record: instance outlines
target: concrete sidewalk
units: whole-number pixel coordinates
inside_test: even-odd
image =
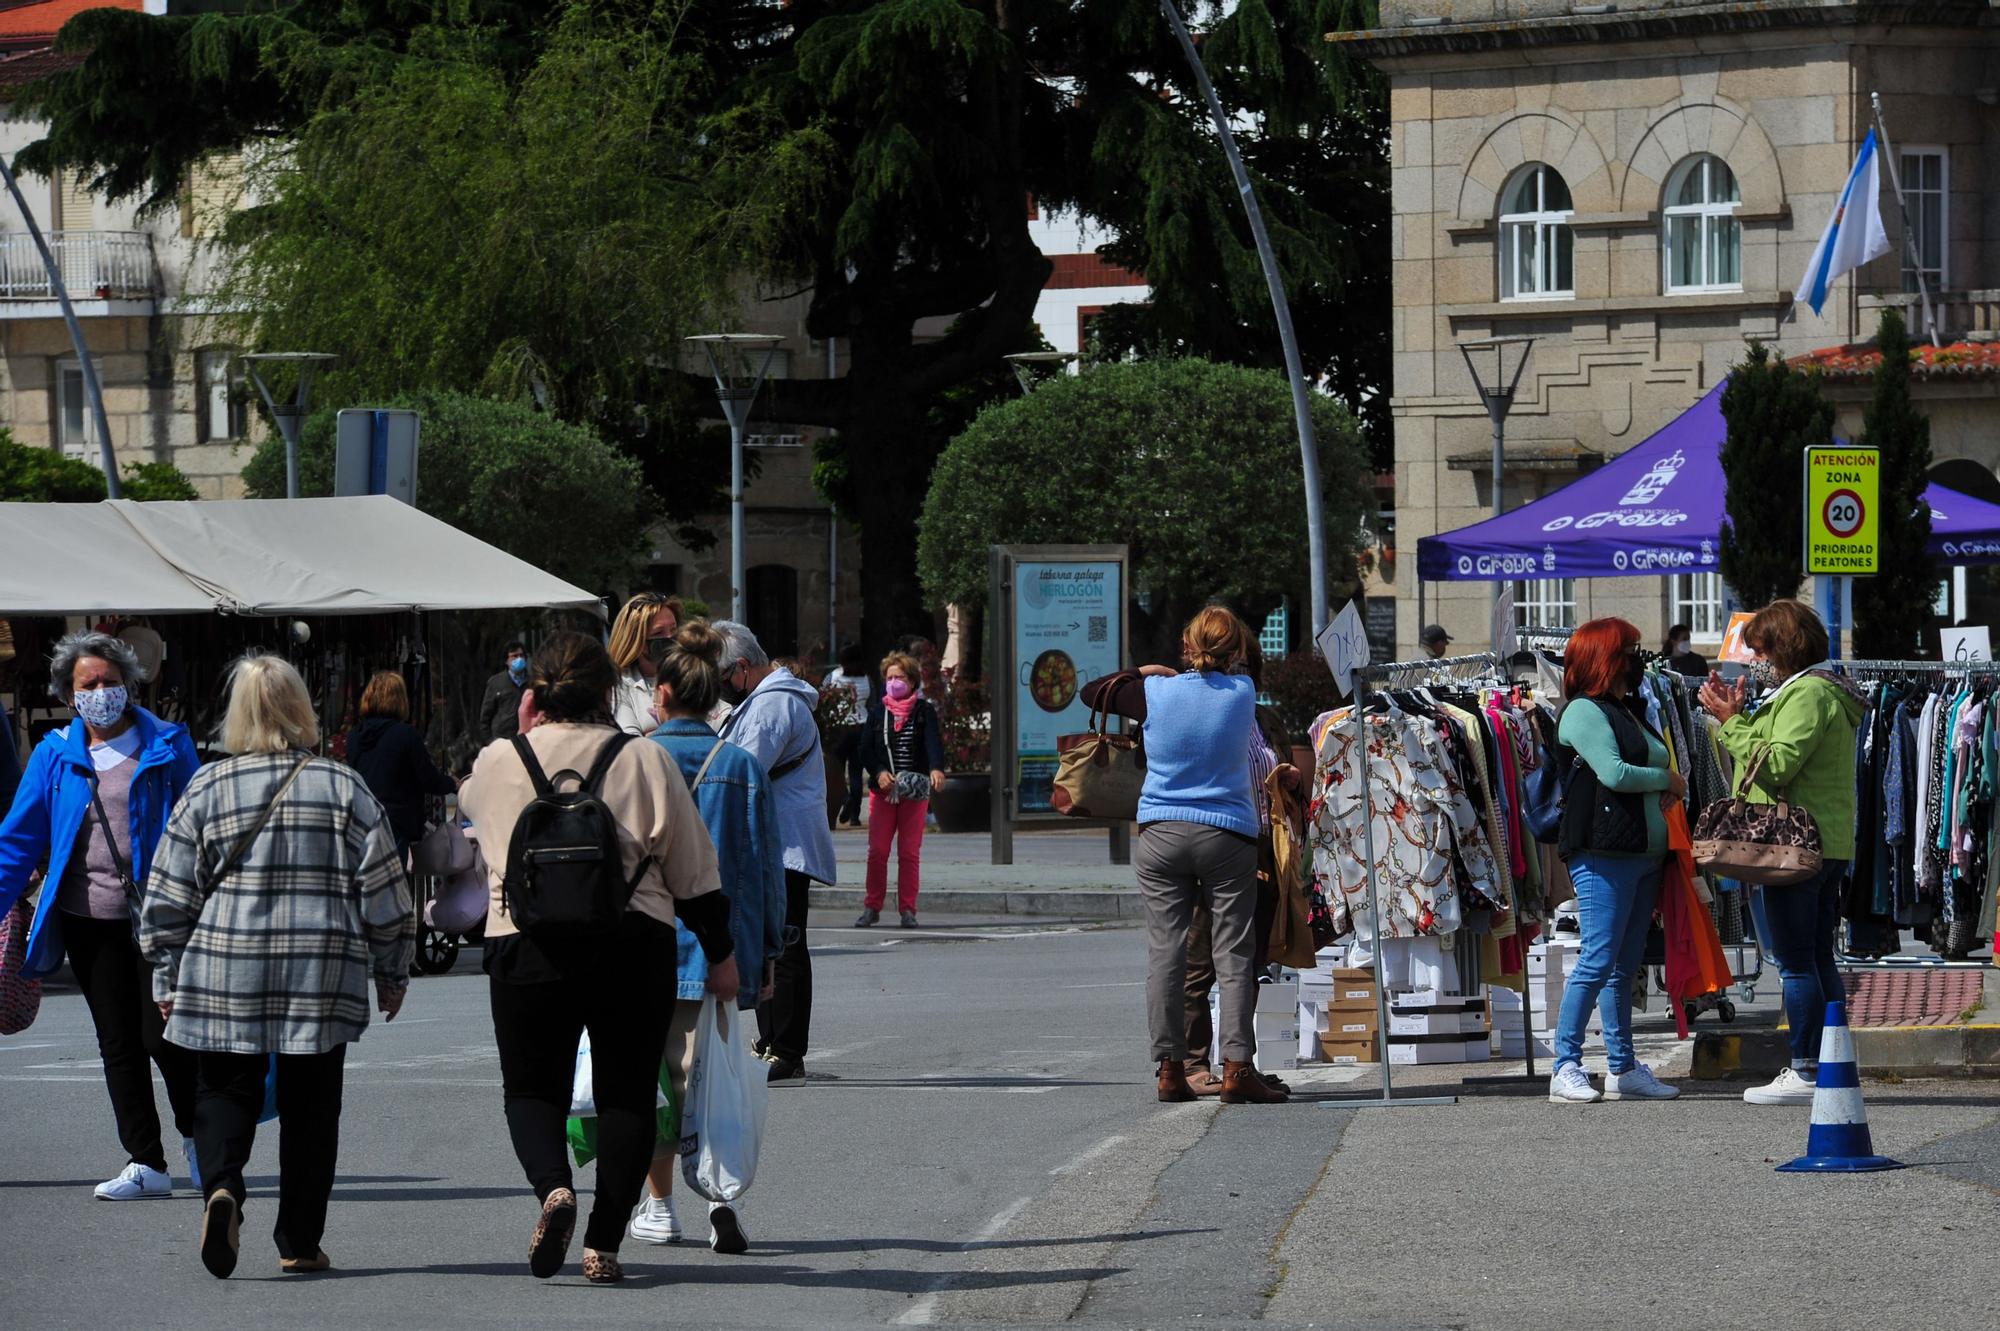
[[[1107,921],[1137,918],[1141,912],[1132,866],[1111,864],[1108,833],[1100,829],[1053,828],[1047,831],[1019,831],[1014,838],[1014,864],[1001,866],[991,864],[991,839],[986,833],[928,833],[922,844],[919,913],[942,912],[956,915],[1017,916],[1079,921]],[[817,910],[858,912],[862,905],[867,856],[867,832],[864,828],[837,831],[834,835],[839,884],[814,886],[810,904]],[[888,868],[890,909],[894,908],[896,869],[893,863]]]

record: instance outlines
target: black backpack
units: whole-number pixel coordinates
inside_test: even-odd
[[[512,742],[534,784],[536,795],[517,818],[509,845],[503,887],[503,910],[523,933],[545,939],[599,938],[618,929],[645,866],[628,881],[623,875],[615,816],[599,796],[604,778],[619,752],[633,736],[622,732],[610,737],[576,790],[559,792],[544,772],[526,737],[514,736]],[[566,769],[557,777],[577,775]]]

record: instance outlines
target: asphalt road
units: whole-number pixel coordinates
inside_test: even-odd
[[[35,1028],[0,1045],[0,1327],[844,1327],[1002,1322],[1011,1326],[1664,1327],[1991,1327],[2000,1261],[2000,1104],[1986,1084],[1924,1083],[1868,1087],[1877,1147],[1917,1165],[1894,1175],[1804,1179],[1771,1171],[1804,1147],[1805,1111],[1751,1109],[1733,1086],[1697,1086],[1678,1103],[1556,1108],[1537,1096],[1489,1095],[1438,1108],[1363,1109],[1302,1099],[1284,1108],[1157,1105],[1150,1092],[1141,997],[1144,935],[1134,930],[932,929],[919,936],[835,930],[817,934],[818,1003],[810,1081],[775,1090],[760,1175],[745,1212],[753,1253],[729,1259],[708,1252],[699,1210],[684,1205],[690,1243],[663,1249],[628,1243],[623,1287],[587,1287],[573,1263],[555,1282],[532,1281],[523,1260],[536,1209],[506,1142],[483,980],[469,957],[452,976],[419,981],[400,1020],[374,1029],[350,1054],[341,1160],[326,1245],[339,1270],[322,1277],[280,1277],[268,1237],[277,1133],[259,1135],[238,1276],[216,1283],[198,1265],[195,1202],[97,1203],[89,1189],[121,1165],[81,997],[55,990]]]

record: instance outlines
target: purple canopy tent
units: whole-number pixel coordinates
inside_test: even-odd
[[[1501,516],[1418,541],[1418,581],[1478,581],[1639,576],[1719,572],[1719,534],[1725,515],[1725,483],[1719,457],[1726,430],[1720,407],[1720,382],[1693,406],[1648,439],[1562,489]],[[1925,491],[1932,511],[1931,551],[1949,564],[2000,564],[2000,507],[1934,484]]]

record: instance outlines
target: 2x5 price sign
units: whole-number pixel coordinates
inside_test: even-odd
[[[1879,536],[1880,461],[1877,449],[1841,445],[1811,447],[1805,450],[1805,572],[1810,575],[1868,576],[1879,572]]]

